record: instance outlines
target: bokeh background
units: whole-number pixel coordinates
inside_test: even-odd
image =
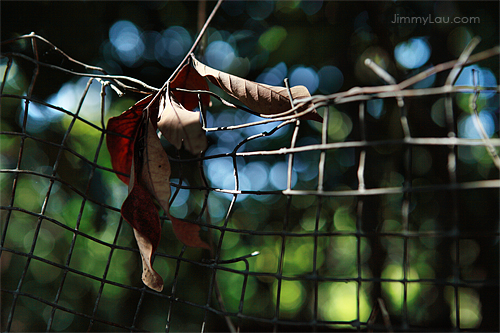
[[[403,227],[402,193],[364,197],[362,218],[357,213],[359,197],[281,196],[286,186],[287,156],[256,156],[237,157],[240,189],[262,193],[238,195],[223,237],[221,259],[231,259],[260,250],[260,254],[248,260],[250,276],[243,261],[226,265],[217,274],[227,312],[237,313],[244,284],[245,288],[244,318],[234,320],[248,331],[273,330],[272,318],[308,323],[313,319],[333,322],[319,330],[353,330],[352,321],[366,322],[379,296],[384,300],[393,325],[399,329],[451,330],[456,327],[469,330],[498,331],[498,187],[458,192],[455,204],[449,191],[412,194],[407,227]],[[59,145],[73,117],[38,103],[30,103],[25,130],[28,135],[44,140],[26,139],[20,168],[32,174],[1,173],[2,238],[2,331],[11,315],[11,331],[43,331],[50,324],[53,331],[87,331],[90,319],[68,311],[54,310],[48,302],[133,329],[163,331],[169,317],[172,331],[200,331],[204,318],[210,279],[209,252],[197,249],[182,251],[166,220],[154,265],[165,281],[164,298],[142,289],[141,264],[131,228],[120,219],[119,209],[128,190],[111,171],[94,167],[91,162],[110,168],[108,149],[101,145],[101,86],[93,81],[79,115],[88,122],[76,121],[65,143],[70,149],[57,158]],[[304,84],[312,94],[326,95],[356,87],[385,84],[363,64],[368,56],[400,81],[440,63],[456,59],[475,35],[483,39],[474,53],[499,45],[498,1],[399,2],[297,1],[226,1],[215,16],[198,57],[211,67],[259,82],[280,86],[287,76],[291,85]],[[75,59],[105,69],[108,73],[132,77],[160,88],[185,55],[196,37],[199,4],[195,1],[71,1],[1,1],[1,41],[32,32],[44,37]],[[195,162],[182,162],[193,157],[163,141],[172,162],[173,199],[171,214],[195,221],[203,208],[205,195]],[[32,94],[36,98],[74,113],[89,79],[43,69]],[[405,180],[402,144],[367,148],[366,188],[400,187]],[[414,137],[446,137],[448,132],[444,114],[444,95],[407,100],[410,128]],[[447,146],[412,146],[411,176],[414,186],[448,184]],[[2,97],[1,131],[1,169],[15,170],[22,138],[9,133],[22,131],[24,103],[17,99]],[[326,152],[325,191],[358,189],[359,149],[344,148]],[[400,115],[395,101],[378,99],[367,101],[366,140],[402,138]],[[458,146],[457,151],[457,183],[498,179],[498,171],[483,146]],[[361,140],[357,103],[329,107],[328,142]],[[275,129],[276,123],[227,131],[209,131],[207,157],[231,152],[239,142],[252,135]],[[319,150],[295,154],[291,185],[293,189],[316,190],[318,179]],[[230,157],[206,159],[203,164],[208,183],[214,188],[234,190],[233,162]],[[453,95],[457,137],[479,139],[470,107],[471,93]],[[215,99],[207,114],[207,126],[211,128],[254,122],[261,119],[242,111],[227,109]],[[27,95],[34,65],[16,58],[5,83],[4,94]],[[479,71],[479,86],[498,86],[498,56],[464,68],[456,85],[472,85],[472,68]],[[491,138],[498,138],[498,93],[480,93],[478,106],[483,127]],[[247,142],[237,151],[271,150],[289,146],[294,126],[285,126],[271,135]],[[208,194],[208,214],[201,221],[222,227],[233,195],[215,191]],[[128,92],[121,98],[107,87],[105,120],[126,110],[144,95]],[[296,145],[303,146],[321,143],[321,123],[302,122]],[[40,61],[78,71],[83,70],[39,42]],[[52,175],[56,158],[59,162],[42,223],[31,212],[40,213],[51,182],[38,174]],[[222,318],[208,310],[207,330],[224,331],[228,329]],[[444,83],[447,73],[430,76],[412,88],[438,87]],[[28,41],[2,45],[2,52],[31,53]],[[93,323],[91,331],[124,330],[102,322]],[[401,20],[410,17],[430,18],[434,23],[408,23]],[[279,325],[279,330],[310,330],[305,326]],[[176,295],[180,300],[171,303],[172,282],[177,278]],[[460,297],[460,324],[456,323],[456,296]],[[460,19],[461,23],[438,23],[439,18]],[[405,266],[411,283],[401,283]],[[1,57],[2,81],[8,58]],[[403,228],[417,236],[403,239]],[[207,17],[216,2],[206,2]],[[32,259],[20,253],[29,253],[47,261]],[[95,276],[118,284],[101,284]],[[280,292],[279,315],[276,308],[278,288]],[[12,197],[13,180],[17,181],[14,201]],[[221,233],[214,229],[211,236],[217,240]],[[14,291],[23,293],[14,304]],[[279,268],[286,279],[275,276]],[[376,322],[384,327],[380,314]],[[178,261],[180,252],[187,261]]]

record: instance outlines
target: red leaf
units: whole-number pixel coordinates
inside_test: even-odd
[[[150,194],[139,182],[135,182],[134,186],[122,205],[121,211],[122,215],[131,225],[135,229],[149,239],[153,245],[153,251],[155,251],[159,243],[160,239],[161,229],[159,217],[157,209],[153,202]]]
[[[152,268],[151,261],[151,257],[156,250],[160,241],[161,227],[158,212],[154,204],[151,196],[148,192],[138,181],[134,181],[134,184],[129,194],[123,204],[121,209],[121,213],[124,218],[133,228],[136,239],[142,259],[143,269],[142,280],[147,286],[157,291],[161,292],[163,288],[163,281],[160,275]]]
[[[142,119],[144,108],[149,104],[154,95],[149,95],[118,116],[112,117],[108,120],[107,129],[108,133],[106,137],[107,146],[110,153],[112,166],[114,170],[126,174],[130,174],[134,147],[134,139]],[[158,115],[158,101],[150,109],[150,117],[155,120]],[[129,178],[118,173],[117,175],[125,184],[129,185]],[[156,130],[156,120],[152,122]],[[117,133],[123,136],[114,135],[113,133]]]
[[[182,88],[192,90],[204,90],[208,91],[209,87],[205,79],[199,75],[199,73],[189,64],[185,64],[179,72],[175,77],[170,84],[170,88]],[[178,101],[188,110],[192,110],[198,107],[198,94],[192,93],[188,93],[180,91],[173,91],[173,94]],[[210,96],[207,94],[201,94],[201,100],[204,106],[209,106],[210,102]]]
[[[177,238],[184,244],[191,247],[197,247],[201,248],[210,249],[209,245],[201,239],[199,235],[200,227],[199,225],[194,224],[187,222],[182,221],[170,215],[168,215],[172,223],[173,230]]]

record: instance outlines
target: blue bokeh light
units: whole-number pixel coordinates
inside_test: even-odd
[[[333,66],[324,66],[318,71],[319,83],[318,89],[321,93],[326,94],[330,94],[339,91],[343,84],[344,80],[343,74],[337,67]]]
[[[299,66],[292,71],[290,75],[290,84],[292,87],[298,85],[304,85],[309,90],[310,94],[314,94],[317,89],[319,85],[319,79],[318,75],[315,70],[309,67]]]
[[[422,66],[429,60],[431,52],[430,46],[426,39],[427,38],[419,37],[417,38],[410,38],[408,41],[399,43],[395,48],[394,53],[396,61],[402,66],[409,69],[413,69],[418,68]]]
[[[245,165],[240,174],[243,174],[248,179],[252,180],[250,184],[250,189],[255,191],[259,191],[267,189],[269,183],[269,179],[268,175],[270,169],[268,163],[262,162],[257,161],[255,162],[251,162]]]
[[[318,152],[310,150],[294,155],[293,169],[297,171],[300,181],[310,181],[316,178],[319,173],[318,168],[319,156]],[[317,137],[305,137],[298,140],[297,147],[305,147],[322,143],[321,142],[321,139]]]
[[[265,132],[270,132],[274,130],[279,124],[278,122],[271,122],[267,123],[253,126],[245,127],[243,131],[244,135],[250,136]],[[288,126],[284,126],[276,130],[272,135],[272,139],[280,138],[288,133]],[[265,119],[255,115],[249,114],[248,118],[246,119],[246,123],[250,123],[262,121]]]
[[[284,86],[284,80],[287,75],[288,70],[286,65],[284,62],[280,62],[275,66],[271,68],[268,68],[265,70],[257,77],[256,82],[277,86]]]
[[[165,67],[172,68],[178,65],[182,60],[192,44],[192,40],[190,34],[185,28],[178,26],[172,26],[163,32],[160,39],[156,42],[154,52],[155,56],[159,63]]]
[[[128,67],[134,66],[141,58],[145,49],[144,44],[142,40],[138,29],[131,21],[121,20],[113,24],[109,31],[109,38],[116,51],[120,61]]]
[[[174,200],[171,204],[171,207],[177,207],[181,206],[186,203],[187,203],[188,200],[190,195],[190,191],[187,189],[179,189],[179,190]],[[177,189],[177,187],[171,186],[171,195],[173,196]],[[179,179],[171,179],[170,183],[173,184],[179,184]],[[182,181],[182,186],[188,186],[188,184],[186,181]]]
[[[433,74],[416,83],[411,86],[414,89],[420,89],[432,87],[435,82],[436,78],[436,74]],[[430,65],[422,67],[416,70],[412,71],[412,73],[410,73],[409,77],[412,77],[419,74],[419,73],[424,71],[432,67],[432,63]]]
[[[59,121],[64,115],[64,113],[55,109],[41,104],[33,103],[28,104],[28,114],[26,128],[29,133],[39,133],[45,130],[52,123]],[[77,105],[79,96],[76,95],[75,86],[72,82],[67,82],[61,86],[58,92],[52,95],[47,99],[47,103],[64,109],[68,111],[74,111]],[[25,111],[24,106],[26,105],[22,102],[18,122],[22,126]],[[87,77],[82,80],[88,81]]]
[[[227,201],[221,199],[218,195],[214,193],[214,195],[210,195],[208,199],[208,208],[210,215],[211,221],[214,225],[215,224],[219,222],[224,218],[227,213],[227,209],[224,205]]]
[[[287,188],[287,184],[288,166],[286,162],[278,162],[273,165],[269,174],[270,182],[276,189],[283,190]],[[295,186],[297,181],[297,172],[292,169],[291,189]]]
[[[231,158],[215,158],[213,159],[208,159],[204,161],[206,174],[212,187],[214,188],[226,190],[235,190],[235,185],[234,166]],[[246,173],[241,171],[245,169],[246,165],[243,158],[237,158],[236,161],[238,174],[239,190],[249,190],[252,186],[249,178]],[[223,149],[219,147],[210,147],[207,151],[206,156],[210,156],[224,153]],[[231,200],[232,194],[229,193],[215,192],[218,197]],[[247,198],[247,195],[239,195],[236,201],[241,201]]]
[[[482,68],[476,65],[472,65],[470,66],[464,67],[454,84],[454,85],[459,86],[474,86],[474,76],[476,77],[475,82],[476,86],[487,87],[497,87],[497,81],[494,74],[488,69]],[[481,91],[481,95],[486,98],[490,98],[497,93],[494,91]]]
[[[207,175],[213,187],[221,189],[234,189],[233,163],[230,158],[218,158],[211,160],[206,160],[205,162],[207,169]],[[232,185],[227,183],[232,182]],[[228,179],[226,182],[226,177]],[[210,152],[211,154],[214,152]],[[228,186],[228,188],[225,187]]]
[[[241,138],[239,134],[232,131],[222,131],[218,136],[217,144],[220,148],[224,147],[227,151],[232,151],[235,147],[241,140]]]
[[[228,69],[231,65],[236,57],[234,48],[230,44],[226,42],[221,40],[217,40],[209,44],[206,50],[205,58],[207,65],[219,70],[224,71]]]
[[[478,130],[477,117],[474,115],[468,115],[459,120],[458,127],[458,133],[459,137],[463,138],[474,139],[481,139],[482,137]],[[492,135],[496,132],[498,119],[492,110],[483,109],[479,114],[479,119],[488,137],[492,137]]]
[[[384,115],[385,113],[384,103],[383,99],[373,99],[367,101],[367,112],[376,119],[378,119]]]
[[[64,114],[60,112],[46,106],[34,103],[30,103],[28,109],[28,114],[26,126],[26,131],[29,133],[40,133],[47,129],[50,124],[58,120]],[[24,118],[25,113],[24,102],[20,106],[20,110],[18,120],[18,124],[22,126]]]

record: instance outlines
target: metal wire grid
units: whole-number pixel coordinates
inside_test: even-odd
[[[11,174],[12,188],[6,204],[2,206],[2,241],[0,250],[3,262],[7,256],[25,259],[25,263],[14,288],[2,288],[3,305],[10,308],[2,326],[5,331],[10,331],[17,313],[19,299],[26,298],[52,307],[46,328],[51,331],[60,311],[72,314],[85,322],[89,330],[116,329],[134,331],[143,331],[141,317],[148,301],[165,305],[166,332],[170,330],[170,324],[176,320],[174,308],[181,306],[204,315],[199,328],[203,332],[214,318],[225,318],[229,328],[250,323],[271,330],[327,330],[331,325],[343,324],[359,330],[423,330],[412,326],[407,306],[408,290],[411,283],[429,283],[434,285],[452,287],[454,295],[456,326],[445,329],[461,330],[459,288],[485,286],[498,288],[498,280],[494,278],[472,280],[462,279],[458,263],[460,256],[459,241],[468,238],[498,240],[498,230],[462,231],[459,196],[467,191],[498,190],[500,183],[498,177],[484,180],[459,181],[457,174],[457,148],[463,146],[500,147],[500,140],[492,139],[488,141],[462,139],[457,137],[452,95],[458,88],[452,86],[453,80],[449,80],[446,86],[432,90],[404,90],[384,92],[384,87],[366,88],[366,93],[312,97],[316,107],[325,109],[320,143],[297,147],[297,138],[303,122],[293,119],[276,127],[273,131],[265,132],[246,138],[244,142],[272,135],[279,127],[287,125],[294,126],[289,147],[273,150],[237,151],[243,141],[230,153],[206,156],[195,159],[172,158],[173,163],[186,164],[206,161],[230,157],[234,167],[235,189],[213,188],[209,186],[183,186],[181,181],[174,187],[207,193],[199,217],[205,213],[208,194],[215,191],[233,195],[221,226],[202,222],[200,218],[192,221],[218,235],[212,260],[194,260],[185,257],[185,246],[178,255],[158,252],[155,257],[174,260],[176,265],[171,292],[156,293],[146,288],[114,282],[108,279],[112,258],[118,250],[128,251],[138,256],[138,250],[134,247],[119,245],[119,238],[123,228],[129,228],[120,217],[112,243],[103,241],[81,230],[82,216],[87,205],[94,204],[113,214],[119,214],[120,209],[94,199],[88,195],[97,170],[114,172],[98,163],[106,133],[104,117],[109,81],[101,80],[101,122],[97,125],[80,116],[80,110],[94,78],[90,78],[75,111],[69,110],[38,100],[32,96],[35,85],[48,83],[48,76],[39,76],[40,64],[35,61],[35,68],[27,95],[5,95],[4,90],[14,56],[9,55],[1,89],[2,104],[9,99],[19,100],[24,109],[24,117],[20,131],[2,131],[3,138],[19,138],[19,149],[15,167],[1,170],[3,174]],[[414,278],[410,276],[409,250],[411,241],[422,237],[441,238],[454,243],[454,254],[457,259],[452,265],[454,279],[436,278]],[[238,195],[276,195],[285,200],[281,230],[268,231],[255,229],[233,228],[230,224]],[[283,191],[248,191],[239,187],[237,158],[255,156],[285,157],[288,163],[287,188]],[[403,277],[399,279],[365,276],[362,271],[362,240],[392,237],[403,241]],[[259,253],[225,259],[229,255],[221,249],[227,232],[256,237],[276,237],[279,241],[278,271],[271,273],[253,271],[251,259]],[[412,133],[405,102],[412,98],[419,98],[419,94],[426,96],[437,93],[445,98],[447,137],[414,137]],[[349,236],[356,238],[356,259],[357,275],[351,278],[322,276],[317,265],[319,243],[324,239]],[[421,193],[439,193],[447,195],[450,202],[450,230],[423,232],[410,229],[412,196]],[[319,284],[325,282],[355,282],[356,289],[357,319],[348,321],[332,321],[320,319]],[[369,140],[366,118],[366,101],[373,98],[397,99],[401,104],[397,106],[403,137],[387,140]],[[402,186],[390,187],[370,187],[367,180],[370,149],[384,146],[401,146],[401,160],[404,178]],[[403,305],[399,322],[392,326],[383,304],[374,302],[372,317],[365,321],[360,318],[360,292],[364,284],[394,282],[403,285]],[[447,170],[449,182],[415,187],[412,175],[412,149],[419,146],[439,147],[447,151]],[[53,142],[27,132],[27,116],[33,103],[44,105],[70,116],[71,120],[60,142]],[[244,311],[246,303],[245,295],[248,279],[255,277],[269,277],[277,280],[276,303],[273,315],[267,318],[248,314]],[[356,148],[356,188],[344,190],[324,188],[325,177],[329,177],[328,153],[345,148]],[[282,286],[285,281],[301,281],[309,284],[312,301],[310,319],[300,321],[281,318],[280,303]],[[402,196],[400,211],[402,232],[386,232],[376,229],[368,230],[363,225],[371,214],[372,199],[397,194]],[[323,231],[320,227],[320,216],[326,201],[330,198],[354,198],[356,202],[356,228],[352,231]],[[104,318],[99,310],[103,291],[106,286],[122,288],[140,294],[132,309],[133,317],[130,324]],[[91,314],[60,304],[66,280],[73,274],[93,280],[100,285]],[[48,223],[66,230],[73,236],[65,262],[59,262],[34,254],[42,224]],[[331,109],[329,105],[357,105],[359,139],[345,142],[330,142],[328,135]],[[102,276],[92,275],[70,266],[77,240],[82,238],[110,249]],[[62,277],[57,285],[55,297],[48,299],[26,291],[24,287],[30,265],[37,262],[47,264],[48,269],[62,270]],[[62,184],[81,198],[80,210],[74,225],[51,217],[47,210],[52,190],[56,183]],[[313,239],[312,270],[308,275],[290,276],[284,273],[285,256],[288,240],[308,238]],[[177,291],[179,272],[186,264],[205,270],[208,282],[205,302],[192,302]],[[300,190],[291,187],[294,156],[305,152],[319,152],[317,187]],[[49,184],[39,211],[32,211],[18,207],[18,202],[23,199],[16,195],[19,178],[26,175],[47,179]],[[51,174],[22,168],[25,148],[30,140],[52,146],[57,152]],[[6,236],[16,220],[16,214],[25,214],[37,219],[30,252],[21,251],[6,245]],[[241,288],[240,301],[236,312],[225,310],[223,302],[218,304],[213,298],[222,299],[215,278],[222,272],[243,276]],[[101,134],[93,159],[89,159],[67,145],[76,122],[84,123]],[[296,232],[292,227],[295,220],[291,207],[293,202],[306,196],[317,197],[315,224],[311,232]],[[57,176],[63,154],[73,155],[90,168],[83,190]],[[208,129],[212,132],[234,129],[253,125],[244,124],[240,126]],[[452,69],[456,75],[469,58],[465,58]],[[245,269],[236,269],[229,266],[238,262],[244,263]],[[374,315],[377,310],[382,311],[384,322]],[[498,212],[490,212],[491,219],[498,220]],[[484,59],[492,54],[482,54]]]

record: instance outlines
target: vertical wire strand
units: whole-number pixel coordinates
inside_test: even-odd
[[[361,267],[362,263],[361,256],[361,243],[362,227],[361,229],[363,214],[363,205],[364,201],[363,196],[358,196],[357,201],[356,233],[356,237],[357,245],[356,243],[357,259],[356,263],[357,265],[357,291],[356,295],[357,299],[356,316],[359,324],[357,329],[361,331],[360,304],[360,294],[362,286],[362,271]],[[358,190],[362,192],[365,190],[364,174],[366,154],[366,149],[361,149],[357,174],[358,180]],[[358,115],[360,128],[360,138],[362,142],[366,141],[366,133],[365,116],[366,102],[363,101],[359,103]]]
[[[459,238],[460,234],[458,224],[459,219],[458,212],[459,208],[458,203],[458,193],[456,189],[451,191],[451,197],[453,209],[451,214],[454,251],[455,255],[455,260],[453,264],[453,284],[454,292],[455,314],[455,329],[460,332],[460,312],[459,289],[460,275],[458,264],[460,262],[459,243]],[[480,38],[476,36],[471,40],[462,53],[446,79],[445,86],[451,87],[454,83],[471,53],[480,42]],[[453,102],[451,93],[445,94],[445,120],[447,127],[449,139],[457,137],[455,127],[455,123],[453,107]],[[448,145],[448,161],[447,166],[450,185],[455,186],[457,183],[457,160],[456,156],[457,147],[453,145]]]
[[[105,282],[110,267],[111,259],[113,255],[115,250],[115,246],[117,245],[118,239],[123,223],[123,218],[120,218],[119,223],[117,227],[113,241],[113,246],[111,247],[106,266],[103,275],[103,280],[100,284],[93,310],[87,331],[90,332],[93,326],[96,317],[99,304],[102,297],[103,290],[106,283]]]
[[[313,252],[313,289],[314,294],[313,311],[313,331],[317,332],[318,310],[318,297],[319,289],[317,261],[318,253],[318,244],[319,222],[321,217],[322,203],[322,196],[317,196],[318,203],[315,222]],[[326,161],[326,151],[322,150],[320,154],[320,160],[318,166],[318,180],[317,189],[318,193],[322,192],[324,187],[324,173]],[[328,143],[328,132],[329,120],[330,106],[325,106],[324,110],[322,128],[322,144],[325,145]]]
[[[409,264],[409,239],[408,235],[409,229],[409,218],[411,198],[412,176],[412,147],[408,144],[404,144],[403,155],[404,172],[403,189],[403,199],[401,211],[402,215],[403,251],[403,287],[404,289],[403,294],[402,329],[406,331],[409,327],[408,314],[408,285],[410,265]],[[405,141],[411,140],[411,135],[408,122],[406,107],[402,102],[400,108],[399,106],[401,116],[400,119],[403,131]]]
[[[278,260],[276,300],[275,313],[273,319],[273,332],[276,332],[278,327],[277,322],[279,320],[282,283],[285,250],[286,246],[286,237],[284,233],[288,230],[288,225],[290,217],[290,212],[292,196],[288,195],[287,198],[286,209],[283,223],[282,234],[280,235],[281,239],[281,246]],[[287,191],[291,190],[294,154],[291,152],[288,156],[287,179]],[[295,125],[291,140],[290,148],[295,147],[298,134],[300,127],[300,119],[295,119]],[[284,82],[288,92],[291,108],[295,106],[292,94],[290,90],[288,78],[285,78]]]
[[[455,260],[452,267],[453,271],[453,281],[455,309],[455,329],[460,331],[460,318],[459,297],[458,268],[457,262],[459,262],[459,244],[458,246],[459,239],[458,216],[458,194],[456,189],[451,191],[452,208],[451,217],[453,241],[452,243],[454,248]],[[447,94],[445,98],[445,108],[446,120],[448,127],[448,137],[456,137],[453,112],[453,103],[451,94]],[[456,170],[456,165],[457,161],[456,156],[456,147],[451,144],[448,148],[448,161],[447,166],[450,184],[454,185],[457,183]]]
[[[233,195],[232,199],[227,212],[224,222],[223,226],[220,230],[220,234],[218,243],[217,248],[215,252],[214,258],[214,262],[212,266],[212,272],[210,280],[207,298],[207,301],[205,305],[207,308],[205,311],[204,317],[201,330],[201,333],[205,332],[206,325],[208,318],[208,307],[209,308],[213,292],[216,284],[217,266],[220,259],[222,248],[223,239],[225,234],[226,229],[236,201],[236,195]]]
[[[22,134],[17,163],[16,170],[21,170],[21,166],[25,144],[29,105],[33,93],[34,87],[38,77],[40,69],[40,65],[37,63],[33,71],[33,73],[28,90],[27,97],[25,101],[22,128]],[[18,285],[14,294],[10,312],[7,320],[6,331],[10,331],[19,294],[25,278],[31,259],[30,255],[27,258],[26,264],[19,280]],[[18,173],[15,173],[9,206],[13,208],[16,195],[17,184],[19,179]],[[34,57],[37,61],[39,60],[36,39],[31,39],[32,46]],[[10,209],[5,223],[6,225],[4,232],[6,233],[11,216]],[[38,228],[34,234],[35,240],[38,230]],[[34,250],[34,244],[31,249]]]
[[[105,101],[107,83],[101,83],[101,127],[103,130],[100,140],[99,145],[94,158],[94,163],[97,163],[98,158],[100,150],[104,141],[105,133],[104,129],[106,128],[104,119],[105,109]],[[103,280],[106,280],[109,271],[111,260],[115,250],[115,246],[117,245],[118,239],[123,223],[123,219],[121,216],[114,236],[113,245],[110,250],[105,269],[103,275]],[[88,331],[90,331],[92,327],[94,322],[94,318],[96,317],[98,308],[102,295],[105,283],[106,282],[102,281],[99,288],[94,306],[92,313],[92,318],[89,323]],[[89,182],[90,185],[90,179]]]
[[[458,269],[457,261],[459,263],[459,248],[458,244],[459,240],[458,217],[458,197],[457,190],[452,190],[451,194],[452,206],[451,218],[452,222],[453,246],[454,247],[455,261],[453,264],[453,282],[455,305],[455,327],[459,332],[460,328],[460,319],[459,296]],[[455,146],[450,145],[448,148],[448,160],[447,167],[449,176],[450,184],[454,185],[457,183],[456,170],[456,163],[457,163]],[[454,128],[454,121],[452,96],[448,94],[445,98],[445,104],[446,116],[448,127],[448,137],[457,137]]]
[[[3,248],[5,243],[7,231],[9,225],[10,217],[13,211],[9,209],[6,214],[5,222],[2,229],[2,233],[0,243],[0,255],[2,254]],[[9,57],[8,60],[0,87],[0,95],[3,95],[4,91],[5,85],[7,81],[13,61],[11,57]],[[9,207],[12,207],[15,195],[15,190],[16,186],[13,186],[13,193],[11,193],[11,198],[10,202]],[[17,174],[14,174],[14,178],[13,185],[17,182]],[[18,159],[18,164],[17,168],[18,170],[20,165],[19,162],[19,156]],[[0,105],[1,107],[1,102]]]
[[[168,311],[166,320],[165,331],[167,333],[169,333],[171,328],[171,318],[173,306],[174,302],[175,304],[176,296],[176,289],[178,281],[180,268],[182,260],[181,260],[183,256],[186,249],[187,248],[184,244],[179,255],[177,259],[175,272],[174,273],[174,278],[172,283],[171,296],[170,298]]]
[[[79,114],[84,101],[86,97],[93,79],[92,78],[88,80],[85,88],[74,116],[70,124],[61,144],[61,148],[58,154],[61,154],[66,139],[74,125]],[[96,150],[96,155],[94,159],[94,166],[92,167],[90,176],[87,183],[87,187],[85,192],[85,196],[87,195],[90,188],[91,183],[95,168],[95,163],[97,162],[97,158],[104,136],[104,132],[101,135],[101,141]],[[54,300],[54,304],[58,304],[61,293],[68,273],[68,269],[64,269],[59,287]],[[73,232],[73,236],[69,251],[65,262],[65,266],[69,267],[74,248],[76,241],[77,234]],[[87,197],[83,197],[82,201],[79,214],[75,226],[75,230],[79,230],[79,227],[84,208],[87,201]],[[49,319],[47,323],[47,331],[51,330],[52,325],[56,309],[57,308],[53,307]],[[55,165],[53,171],[53,176],[55,176],[57,168]],[[54,183],[52,179],[49,189],[49,191]],[[59,162],[59,155],[57,160]]]

